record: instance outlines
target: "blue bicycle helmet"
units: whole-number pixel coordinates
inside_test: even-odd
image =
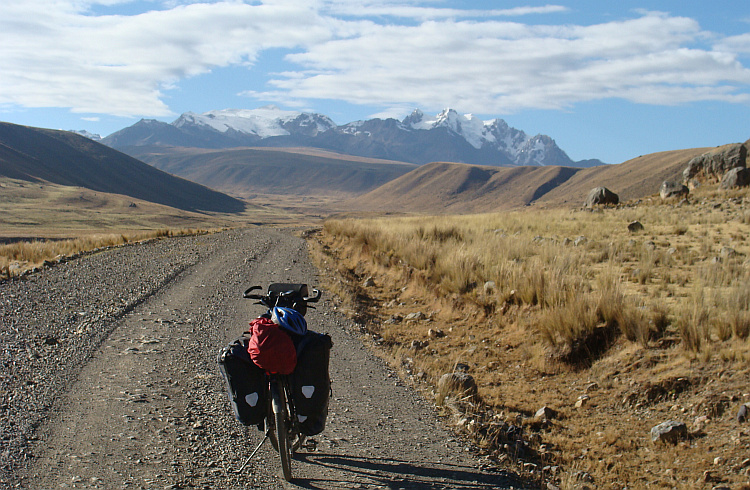
[[[307,324],[303,315],[294,309],[285,307],[274,307],[271,312],[271,320],[278,325],[289,332],[298,335],[305,335],[307,331]]]

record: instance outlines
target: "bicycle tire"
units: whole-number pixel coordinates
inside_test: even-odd
[[[278,453],[278,443],[276,434],[275,423],[273,416],[269,414],[265,421],[266,427],[265,425],[266,430],[265,432],[269,439],[274,450]]]
[[[287,481],[291,481],[292,477],[291,463],[292,455],[292,449],[289,438],[289,433],[287,421],[287,410],[284,396],[280,393],[284,390],[279,390],[275,384],[271,392],[275,422],[279,456],[281,461],[283,477]]]

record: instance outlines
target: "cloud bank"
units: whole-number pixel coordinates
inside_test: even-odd
[[[3,5],[0,21],[0,106],[69,108],[75,112],[129,116],[164,116],[173,113],[166,101],[181,80],[223,67],[240,65],[258,73],[266,69],[257,62],[263,51],[281,49],[291,70],[270,75],[264,87],[248,86],[243,95],[299,107],[324,98],[386,108],[421,107],[432,111],[449,106],[480,114],[507,114],[529,108],[566,109],[580,102],[616,98],[644,104],[674,105],[698,101],[750,102],[750,72],[741,59],[750,53],[750,34],[726,37],[703,31],[696,20],[657,12],[634,13],[632,18],[589,25],[533,23],[539,15],[567,12],[566,6],[554,5],[477,11],[425,6],[426,2],[287,0],[148,3],[154,10],[116,15],[118,0],[41,0]]]

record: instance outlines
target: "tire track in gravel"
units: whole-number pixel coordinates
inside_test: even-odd
[[[218,350],[242,332],[249,321],[264,311],[241,297],[241,291],[253,284],[266,286],[272,282],[305,282],[316,285],[316,271],[309,262],[304,241],[285,231],[252,229],[228,232],[203,238],[211,242],[213,250],[124,315],[80,372],[72,388],[58,399],[57,411],[38,431],[38,439],[31,448],[36,457],[20,478],[23,488],[206,488],[322,488],[486,489],[520,485],[504,473],[481,471],[479,462],[453,435],[442,428],[431,407],[364,346],[353,325],[330,308],[326,298],[306,316],[311,329],[330,333],[334,342],[331,363],[333,394],[326,431],[317,437],[317,451],[299,453],[293,464],[294,482],[288,483],[280,479],[278,459],[268,442],[240,474],[238,470],[263,436],[256,428],[245,428],[233,419],[215,361]]]

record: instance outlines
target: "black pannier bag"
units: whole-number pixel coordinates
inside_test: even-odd
[[[316,435],[324,430],[327,416],[331,385],[329,373],[329,367],[330,351],[333,345],[331,338],[328,334],[324,334],[308,331],[304,338],[298,343],[297,364],[290,378],[292,396],[300,425],[301,432],[308,436]]]
[[[251,361],[247,348],[249,337],[243,336],[222,349],[219,354],[218,359],[219,368],[226,382],[229,400],[236,419],[241,423],[247,426],[263,424],[267,409],[267,383],[265,372]]]

